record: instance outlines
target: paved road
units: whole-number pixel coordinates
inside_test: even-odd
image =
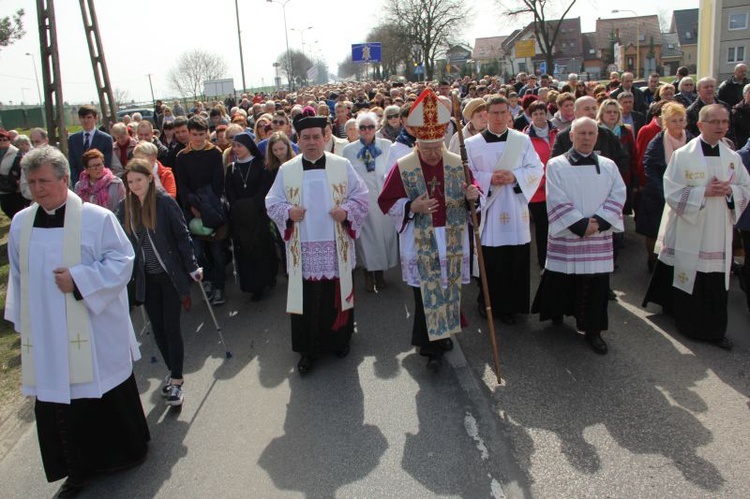
[[[380,295],[365,294],[358,274],[357,333],[348,359],[325,358],[308,378],[299,378],[293,369],[298,357],[290,351],[288,318],[283,314],[285,291],[281,285],[268,300],[256,305],[230,288],[228,304],[218,310],[233,359],[226,360],[204,305],[185,315],[188,383],[183,410],[167,410],[156,393],[165,366],[148,362],[155,349],[149,336],[143,336],[144,360],[135,366],[152,435],[149,458],[140,468],[96,481],[88,491],[88,497],[474,497],[750,497],[750,481],[745,468],[750,455],[748,321],[743,295],[732,282],[729,335],[737,345],[731,353],[681,337],[657,307],[639,307],[647,282],[640,238],[630,234],[612,282],[620,300],[610,306],[609,356],[596,356],[571,326],[570,318],[563,327],[540,323],[533,315],[511,328],[498,326],[504,382],[498,387],[492,373],[486,330],[473,307],[476,286],[465,287],[466,314],[472,324],[463,331],[441,374],[426,373],[423,360],[408,346],[412,307],[411,292],[398,282],[398,271],[388,273],[392,286]],[[0,464],[0,497],[50,497],[59,485],[44,483],[32,426]],[[538,277],[532,267],[534,291]]]
[[[266,302],[252,303],[232,287],[227,305],[217,309],[232,358],[227,360],[204,304],[198,303],[184,318],[186,350],[186,399],[182,410],[168,410],[156,390],[165,373],[164,363],[148,361],[156,352],[150,336],[143,336],[143,360],[136,365],[136,373],[152,435],[148,459],[140,468],[97,480],[88,489],[87,497],[379,497],[430,497],[435,495],[461,497],[501,497],[502,466],[500,436],[494,419],[458,347],[448,355],[449,363],[436,375],[425,370],[425,359],[415,354],[410,345],[412,291],[399,284],[399,272],[389,273],[392,286],[380,295],[366,294],[358,274],[357,330],[349,357],[342,360],[332,356],[319,362],[311,374],[301,379],[293,369],[299,357],[290,350],[289,318],[284,314],[285,286],[281,285]],[[0,463],[0,497],[51,497],[60,485],[46,483],[41,470],[34,425]],[[134,323],[141,325],[140,313],[135,313]]]

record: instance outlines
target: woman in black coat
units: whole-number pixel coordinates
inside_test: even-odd
[[[169,406],[180,406],[183,401],[183,375],[184,347],[181,333],[180,320],[181,306],[190,307],[190,283],[202,280],[202,269],[198,267],[188,229],[181,209],[173,198],[155,187],[151,163],[143,159],[133,159],[128,163],[125,174],[126,196],[118,211],[119,218],[135,250],[135,301],[144,304],[153,330],[155,340],[165,363],[170,371],[161,388],[161,393]]]
[[[654,248],[659,229],[665,203],[663,185],[663,177],[673,152],[693,138],[692,134],[686,131],[686,114],[684,106],[675,102],[663,106],[661,115],[662,129],[648,144],[643,159],[646,181],[640,199],[640,203],[636,220],[636,232],[645,236],[648,270],[652,271],[657,259]]]
[[[271,235],[271,223],[265,208],[265,197],[273,183],[275,177],[265,167],[264,160],[251,136],[245,132],[234,135],[232,149],[235,160],[227,169],[225,181],[226,197],[230,207],[230,228],[241,291],[252,293],[251,301],[261,301],[265,287],[274,285],[278,265]]]

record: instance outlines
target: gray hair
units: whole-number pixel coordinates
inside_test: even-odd
[[[682,93],[683,89],[684,84],[689,83],[693,83],[694,85],[694,81],[692,77],[687,76],[682,78],[681,78],[678,84],[678,91]]]
[[[589,124],[593,126],[598,132],[598,126],[597,122],[593,119],[588,117],[581,117],[574,120],[571,125],[570,130],[573,134],[578,126]]]
[[[13,144],[15,147],[19,147],[23,144],[32,145],[28,136],[24,134],[20,134],[13,140]]]
[[[387,118],[388,115],[392,115],[394,114],[399,115],[400,113],[400,106],[394,105],[390,105],[385,108],[384,113]]]
[[[114,137],[123,136],[128,134],[127,130],[127,126],[123,123],[115,123],[111,128],[112,136]]]
[[[354,119],[350,119],[344,124],[346,125],[344,127],[347,132],[350,128],[356,128],[357,124],[356,120]]]
[[[743,96],[748,94],[749,92],[750,94],[750,82],[743,87]]]
[[[56,178],[61,179],[70,174],[70,169],[68,161],[64,154],[58,149],[54,147],[45,145],[31,150],[22,158],[21,163],[22,170],[26,177],[32,172],[46,164],[51,164]]]
[[[48,133],[45,129],[38,127],[32,129],[29,133],[30,136],[33,133],[38,133],[41,137],[43,139],[47,139],[48,137]]]
[[[634,98],[634,94],[628,91],[621,91],[617,96],[617,101],[620,101],[626,98]]]
[[[376,114],[372,112],[362,112],[357,115],[356,119],[356,123],[357,129],[365,122],[370,122],[377,127],[378,125],[378,119]]]

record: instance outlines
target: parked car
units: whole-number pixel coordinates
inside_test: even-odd
[[[130,114],[131,118],[134,113],[140,113],[143,119],[155,124],[154,115],[153,109],[145,108],[131,108],[127,109],[122,109],[117,111],[118,121],[122,121],[123,117]]]

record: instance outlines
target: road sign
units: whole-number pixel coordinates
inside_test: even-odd
[[[540,63],[539,68],[540,73],[545,74],[543,73],[547,73],[547,65],[546,61],[544,61]]]
[[[424,73],[424,66],[422,65],[416,65],[414,69],[414,74],[419,75],[425,74]]]
[[[532,57],[536,54],[535,45],[535,39],[529,39],[527,40],[521,40],[515,43],[515,52],[516,57]]]
[[[352,62],[359,62],[363,63],[376,62],[381,62],[381,42],[370,42],[372,43],[358,44],[352,44]]]

